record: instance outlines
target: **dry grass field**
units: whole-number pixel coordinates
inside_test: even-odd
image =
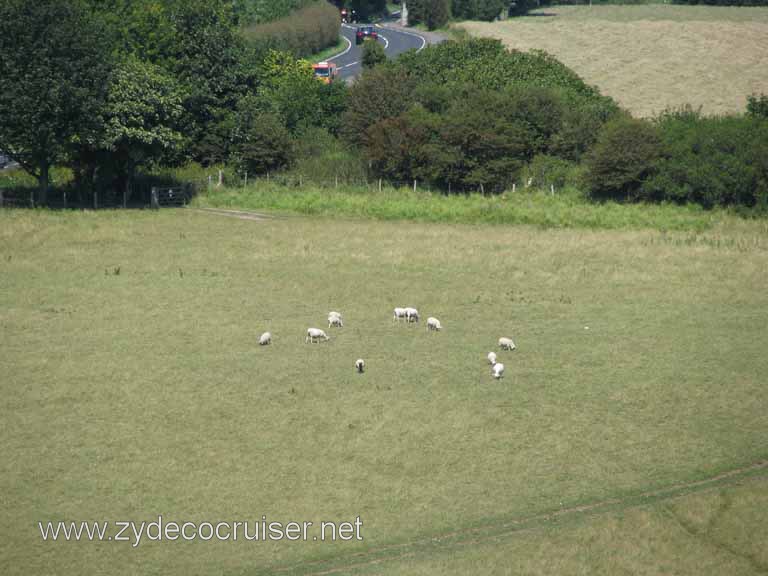
[[[0,210],[0,488],[3,504],[0,546],[4,574],[222,574],[412,573],[417,574],[630,574],[765,574],[766,463],[768,344],[768,229],[765,222],[729,219],[702,233],[643,230],[543,230],[521,226],[455,225],[289,217],[253,222],[188,210],[78,212]],[[37,521],[154,521],[160,514],[168,521],[341,521],[363,518],[363,542],[255,542],[239,541],[43,542]],[[394,305],[414,305],[444,322],[440,334],[391,321]],[[305,329],[322,324],[331,308],[344,312],[346,324],[321,345],[304,344]],[[501,354],[508,370],[501,381],[492,380],[485,356],[502,334],[515,338],[518,350]],[[265,329],[274,333],[273,346],[258,347],[256,338]],[[362,355],[369,364],[365,375],[354,373],[354,360]]]
[[[535,11],[528,16],[495,23],[466,22],[459,25],[472,34],[499,38],[509,47],[522,50],[541,49],[552,54],[636,115],[650,116],[667,108],[690,104],[708,114],[740,112],[745,108],[747,95],[768,91],[768,9],[722,7],[648,5],[638,6],[551,7]]]

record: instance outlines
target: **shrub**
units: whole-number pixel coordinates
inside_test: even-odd
[[[238,20],[241,25],[245,25],[268,22],[283,18],[289,15],[293,12],[310,4],[316,0],[271,0],[268,2],[257,0],[232,0],[233,11]]]
[[[349,91],[346,107],[341,123],[341,133],[347,141],[356,146],[365,145],[368,140],[368,128],[385,119],[396,117],[406,111],[413,101],[413,94],[416,84],[416,79],[409,75],[405,70],[381,65],[365,71],[352,86]]]
[[[242,123],[238,128],[236,134],[237,141],[233,146],[233,156],[237,165],[240,170],[246,170],[252,174],[259,174],[286,166],[290,163],[293,156],[290,136],[279,116],[266,112],[240,118]]]
[[[419,52],[410,51],[400,56],[392,65],[400,68],[421,81],[450,86],[471,84],[479,88],[502,89],[514,86],[533,86],[559,89],[564,98],[569,100],[574,107],[588,103],[612,113],[618,112],[618,106],[613,100],[600,94],[597,88],[588,85],[572,70],[550,55],[542,51],[524,52],[506,49],[499,40],[484,38],[470,38],[457,41],[450,41],[428,46]]]
[[[526,161],[532,157],[536,140],[535,128],[519,118],[513,94],[488,90],[474,90],[454,99],[444,113],[431,112],[419,103],[414,104],[406,113],[381,121],[369,129],[366,151],[375,171],[388,178],[396,180],[424,180],[455,191],[479,190],[486,192],[500,192],[513,181]]]
[[[407,5],[409,13],[409,18],[412,23],[423,23],[431,30],[445,26],[448,22],[450,18],[450,0],[410,0]]]
[[[523,170],[521,176],[521,181],[526,182],[530,179],[533,187],[547,189],[552,185],[556,188],[561,189],[567,186],[577,186],[579,183],[580,171],[580,167],[573,162],[558,157],[543,155],[536,155],[532,160]]]
[[[653,175],[643,186],[643,197],[656,200],[673,200],[679,202],[695,202],[709,208],[718,205],[742,205],[747,206],[764,205],[768,199],[768,122],[759,118],[747,116],[703,117],[689,111],[667,113],[657,120],[665,148],[665,156],[657,160]]]
[[[452,0],[451,7],[451,12],[454,17],[458,19],[492,21],[502,13],[502,11],[508,9],[509,3],[504,0]]]
[[[765,118],[768,119],[768,95],[762,94],[758,95],[754,94],[749,96],[748,95],[747,113],[752,116]]]
[[[655,165],[662,156],[663,148],[657,127],[648,121],[623,116],[607,122],[603,127],[594,146],[586,156],[585,182],[591,195],[595,198],[604,199],[637,199],[642,185],[650,176]]]
[[[244,35],[258,52],[263,53],[273,50],[289,52],[296,57],[306,56],[320,51],[325,48],[335,45],[338,41],[340,25],[340,14],[337,8],[323,0],[312,4],[300,9],[286,17],[272,22],[250,26],[244,29]]]
[[[378,41],[368,40],[364,42],[362,53],[362,59],[361,59],[363,68],[370,69],[387,60],[386,54],[383,46]]]

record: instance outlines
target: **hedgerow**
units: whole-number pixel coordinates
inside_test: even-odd
[[[245,37],[259,53],[265,53],[272,49],[291,53],[297,57],[307,56],[337,43],[339,38],[340,22],[340,13],[336,7],[323,0],[306,6],[281,19],[266,23],[249,26],[244,29],[243,33]]]

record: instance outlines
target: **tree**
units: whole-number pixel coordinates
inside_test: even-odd
[[[381,63],[386,61],[387,59],[383,46],[377,41],[372,40],[368,40],[364,42],[362,54],[362,64],[363,68],[372,68]]]
[[[586,156],[586,182],[592,195],[599,198],[636,199],[643,184],[654,173],[654,165],[663,155],[664,148],[657,128],[648,121],[623,116],[607,122],[603,127],[594,146]]]
[[[115,68],[110,83],[107,101],[102,114],[102,127],[99,140],[100,148],[109,152],[109,156],[116,169],[120,186],[126,199],[130,194],[130,188],[137,167],[161,156],[164,151],[174,149],[182,141],[182,136],[176,129],[176,125],[183,111],[181,94],[176,83],[157,66],[129,57]]]
[[[262,70],[261,82],[257,92],[263,110],[277,111],[284,120],[286,126],[293,134],[311,126],[323,127],[334,133],[338,130],[340,118],[345,106],[346,88],[343,82],[327,84],[320,82],[314,77],[311,65],[308,61],[294,58],[289,52],[270,51],[261,66]]]
[[[172,56],[167,67],[183,87],[185,95],[183,104],[185,113],[182,123],[184,132],[191,142],[191,154],[195,159],[202,160],[202,153],[197,144],[203,141],[207,131],[224,120],[227,112],[234,109],[239,98],[254,87],[256,79],[252,71],[248,69],[246,47],[236,27],[231,4],[225,0],[188,0],[175,2],[171,16],[174,22],[175,36]]]
[[[450,0],[410,0],[407,4],[409,12],[409,18],[414,22],[424,23],[431,30],[442,27],[447,24],[450,18]]]
[[[246,96],[238,104],[238,109],[235,115],[235,127],[233,133],[233,156],[239,168],[253,174],[258,174],[284,167],[291,162],[293,155],[293,149],[290,135],[278,112],[264,110],[257,97]]]
[[[0,149],[14,159],[29,173],[38,179],[41,203],[46,203],[50,168],[72,145],[96,127],[96,122],[105,102],[111,63],[110,58],[111,50],[100,24],[79,0],[4,0],[0,4],[0,130]]]

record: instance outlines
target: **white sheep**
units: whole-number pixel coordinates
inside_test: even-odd
[[[511,338],[501,337],[498,342],[499,347],[504,350],[514,350],[517,348]]]
[[[410,307],[405,307],[405,318],[408,323],[415,322],[419,322],[419,313],[417,309]]]
[[[259,345],[263,345],[262,346],[271,344],[272,338],[272,336],[270,332],[265,332],[260,336],[259,341]]]
[[[504,369],[504,365],[501,363],[496,363],[492,366],[491,370],[492,376],[497,379],[499,379],[503,377]]]
[[[357,359],[355,363],[355,367],[359,373],[363,373],[364,371],[365,363],[363,359]]]
[[[493,352],[489,352],[487,356],[488,361],[491,366],[492,366],[496,363],[497,355]]]
[[[395,307],[394,310],[393,321],[398,321],[402,318],[406,318],[406,310],[405,308]]]
[[[326,341],[330,339],[323,330],[316,328],[307,328],[307,335],[305,339],[305,343],[313,343],[322,339]]]
[[[442,325],[438,319],[433,317],[429,317],[426,322],[427,326],[427,331],[439,331],[442,329]]]
[[[343,320],[341,314],[337,312],[329,312],[328,318],[329,328],[333,326],[343,327]]]

